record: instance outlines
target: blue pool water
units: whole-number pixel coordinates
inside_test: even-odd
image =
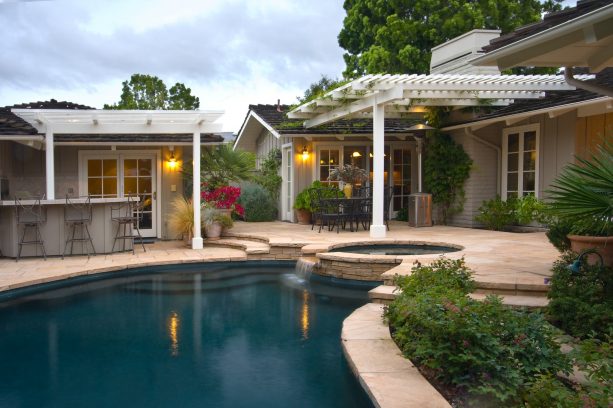
[[[461,249],[447,246],[428,245],[406,244],[383,244],[381,245],[358,245],[346,246],[332,249],[330,252],[344,252],[375,255],[413,255],[436,254],[441,254],[459,251]]]
[[[170,268],[166,271],[87,282],[24,295],[0,301],[0,407],[325,407],[371,407],[371,403],[350,370],[342,354],[339,337],[343,319],[367,301],[367,287],[312,281],[307,285],[293,274],[293,264],[252,264],[244,267],[231,264],[197,266],[190,270]]]

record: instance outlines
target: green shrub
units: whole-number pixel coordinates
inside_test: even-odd
[[[487,229],[499,231],[503,229],[506,226],[513,224],[515,219],[513,205],[512,201],[504,201],[498,196],[494,199],[484,201],[478,210],[479,214],[475,218],[476,221],[484,224]]]
[[[266,189],[274,201],[278,199],[282,182],[282,178],[279,174],[279,170],[281,166],[281,150],[277,148],[271,150],[261,164],[260,168],[253,177],[253,181]]]
[[[396,220],[401,221],[408,221],[408,207],[404,207],[397,211],[396,218]]]
[[[548,293],[549,301],[547,312],[551,321],[572,336],[584,338],[592,333],[596,333],[597,337],[602,338],[613,323],[613,268],[603,268],[583,262],[580,273],[573,273],[567,267],[576,259],[577,255],[571,252],[566,252],[554,263],[550,289]]]
[[[419,365],[426,368],[441,382],[458,388],[472,398],[482,398],[505,403],[517,403],[520,399],[522,389],[535,375],[569,371],[570,367],[568,360],[563,356],[554,340],[554,330],[539,313],[526,313],[505,307],[497,296],[489,296],[481,303],[466,296],[474,287],[470,271],[465,265],[463,260],[454,261],[441,259],[430,266],[417,265],[410,276],[397,279],[397,284],[403,291],[387,309],[385,315],[393,330],[393,336],[405,355]]]
[[[498,196],[494,199],[484,201],[479,209],[479,214],[475,216],[475,220],[485,225],[487,229],[496,230],[502,230],[505,226],[516,225],[526,225],[534,221],[541,223],[546,223],[548,219],[545,214],[545,204],[532,195],[528,195],[517,198],[511,199],[504,201]]]
[[[244,219],[248,222],[253,222],[272,221],[276,219],[277,211],[277,206],[273,199],[270,196],[267,190],[259,184],[246,183],[241,185],[241,194],[238,202],[244,209]]]
[[[546,235],[551,244],[555,246],[560,252],[564,252],[570,250],[570,241],[567,236],[567,235],[571,233],[572,225],[567,222],[556,220],[548,223],[548,229]]]

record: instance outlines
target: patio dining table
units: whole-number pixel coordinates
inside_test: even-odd
[[[335,225],[338,231],[341,226],[345,231],[347,221],[349,221],[350,231],[354,232],[353,225],[354,221],[356,225],[355,231],[359,231],[359,223],[369,219],[371,215],[372,201],[372,197],[343,197],[339,198],[327,198],[322,200],[322,207],[328,211],[323,215],[329,218],[328,221],[333,221],[332,230]],[[328,224],[330,231],[330,224]],[[367,228],[363,225],[365,229]]]

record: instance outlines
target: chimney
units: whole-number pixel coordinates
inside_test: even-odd
[[[277,102],[277,112],[283,112],[281,108],[280,101],[280,99],[278,99]]]
[[[450,40],[433,48],[431,57],[430,70],[430,74],[486,74],[497,75],[501,73],[496,66],[478,67],[470,64],[470,60],[478,56],[483,55],[482,47],[489,44],[490,41],[500,36],[501,30],[495,30],[475,29]]]

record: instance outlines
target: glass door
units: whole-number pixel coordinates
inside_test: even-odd
[[[155,167],[156,161],[154,155],[125,155],[122,159],[123,181],[123,197],[135,196],[140,198],[141,206],[139,227],[142,237],[154,237],[157,235],[156,204],[157,197],[156,188]]]
[[[394,148],[392,156],[392,174],[391,181],[393,189],[392,211],[398,211],[402,208],[408,207],[409,196],[411,193],[411,156],[412,152],[410,148],[404,147],[402,148]]]
[[[293,181],[292,160],[293,155],[291,146],[284,146],[282,152],[282,164],[283,180],[284,178],[282,189],[282,220],[291,221],[293,220],[292,207],[292,185]]]

